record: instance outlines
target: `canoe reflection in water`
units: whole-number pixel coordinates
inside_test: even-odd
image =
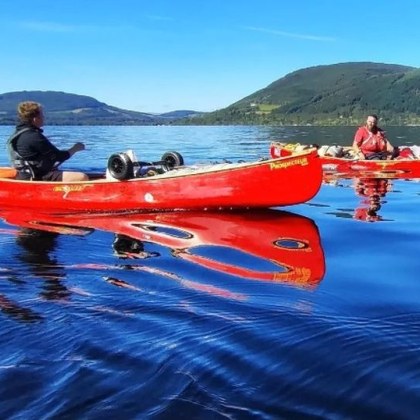
[[[170,213],[116,217],[112,219],[113,230],[125,234],[125,240],[132,238],[137,240],[156,243],[170,248],[174,256],[209,269],[252,280],[277,281],[309,286],[318,283],[323,277],[325,270],[325,263],[318,230],[315,224],[307,218],[289,213],[272,210],[255,212],[197,213]],[[95,218],[95,228],[106,229],[106,219]],[[262,270],[255,267],[263,265],[260,261],[265,261],[268,269]],[[144,250],[139,247],[141,256],[144,257]],[[227,257],[226,261],[221,260],[223,256]],[[132,254],[132,249],[127,250]]]
[[[360,205],[355,209],[354,218],[363,221],[374,222],[383,220],[381,216],[378,213],[382,206],[386,195],[392,188],[392,184],[390,180],[385,178],[354,178],[354,188],[357,195],[361,197]]]
[[[150,252],[145,250],[144,243],[143,241],[136,239],[130,237],[122,234],[116,234],[112,245],[115,255],[122,259],[143,259],[153,257],[158,257],[161,255],[157,252]]]
[[[88,230],[100,230],[114,233],[113,251],[119,258],[132,260],[159,257],[159,252],[148,252],[145,245],[155,244],[168,248],[174,257],[210,270],[244,279],[285,283],[301,287],[315,287],[322,279],[325,272],[325,260],[317,226],[311,219],[284,211],[268,210],[220,212],[176,212],[141,214],[137,213],[96,215],[53,215],[28,213],[23,216],[10,212],[5,219],[9,223],[26,225],[37,229],[59,231],[66,233],[76,233]],[[145,270],[144,266],[133,266],[132,268]],[[162,274],[162,270],[156,267],[157,274]]]

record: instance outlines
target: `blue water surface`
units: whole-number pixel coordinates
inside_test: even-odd
[[[367,180],[343,179],[323,185],[319,193],[308,203],[269,211],[182,215],[174,218],[136,216],[102,221],[91,219],[70,222],[64,227],[50,220],[38,221],[38,226],[13,223],[13,214],[0,210],[0,414],[2,418],[180,418],[218,419],[227,418],[388,418],[417,419],[420,408],[420,255],[420,183],[416,180],[385,180],[368,186],[377,192],[375,200],[360,193],[360,183]],[[63,167],[104,171],[110,154],[132,148],[140,160],[157,160],[168,149],[180,152],[187,163],[250,160],[267,157],[271,140],[349,144],[355,128],[275,127],[156,127],[46,127],[45,132],[58,147],[65,148],[80,140],[85,142],[88,150],[77,154]],[[394,144],[419,144],[420,127],[389,128],[388,132]],[[0,127],[0,136],[6,139],[13,127]],[[7,165],[6,153],[0,149],[0,165]]]

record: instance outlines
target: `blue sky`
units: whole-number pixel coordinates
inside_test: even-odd
[[[420,0],[384,0],[380,1],[352,0],[152,0],[2,0],[0,18],[1,59],[0,74],[0,93],[27,90],[53,90],[90,96],[117,107],[144,112],[165,112],[180,109],[211,111],[225,107],[253,93],[293,71],[312,66],[354,61],[371,61],[420,67],[419,41],[420,37]]]

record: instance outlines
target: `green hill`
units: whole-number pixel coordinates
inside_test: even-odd
[[[62,92],[48,91],[23,91],[0,94],[0,125],[14,125],[16,122],[16,109],[19,102],[28,100],[38,102],[42,104],[46,115],[46,123],[50,125],[146,125],[165,124],[172,123],[178,119],[197,114],[195,111],[174,111],[170,113],[160,114],[154,114],[144,113],[126,110],[110,106],[91,97]]]
[[[420,124],[420,69],[399,65],[364,62],[366,63],[346,63],[313,67],[293,72],[252,94],[225,108],[191,120],[196,124],[288,124],[339,125],[356,125],[369,113],[378,113],[383,124]]]
[[[163,114],[152,114],[125,110],[110,106],[91,97],[60,92],[26,91],[0,94],[0,125],[11,125],[16,123],[16,107],[19,102],[25,100],[32,100],[42,103],[46,111],[47,125],[150,125],[161,124],[220,125],[224,124],[319,125],[358,125],[368,113],[377,113],[381,118],[381,125],[404,125],[413,124],[420,125],[420,69],[401,65],[363,62],[354,62],[312,67],[295,71],[223,109],[209,113],[201,113],[194,111],[175,111]]]

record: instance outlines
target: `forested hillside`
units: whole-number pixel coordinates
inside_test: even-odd
[[[412,124],[420,124],[420,69],[405,66],[375,63],[343,63],[333,65],[312,67],[293,72],[252,94],[227,107],[194,120],[206,124],[281,124],[348,125],[354,125],[360,123],[367,113],[376,113],[380,115],[382,123],[399,125]]]

